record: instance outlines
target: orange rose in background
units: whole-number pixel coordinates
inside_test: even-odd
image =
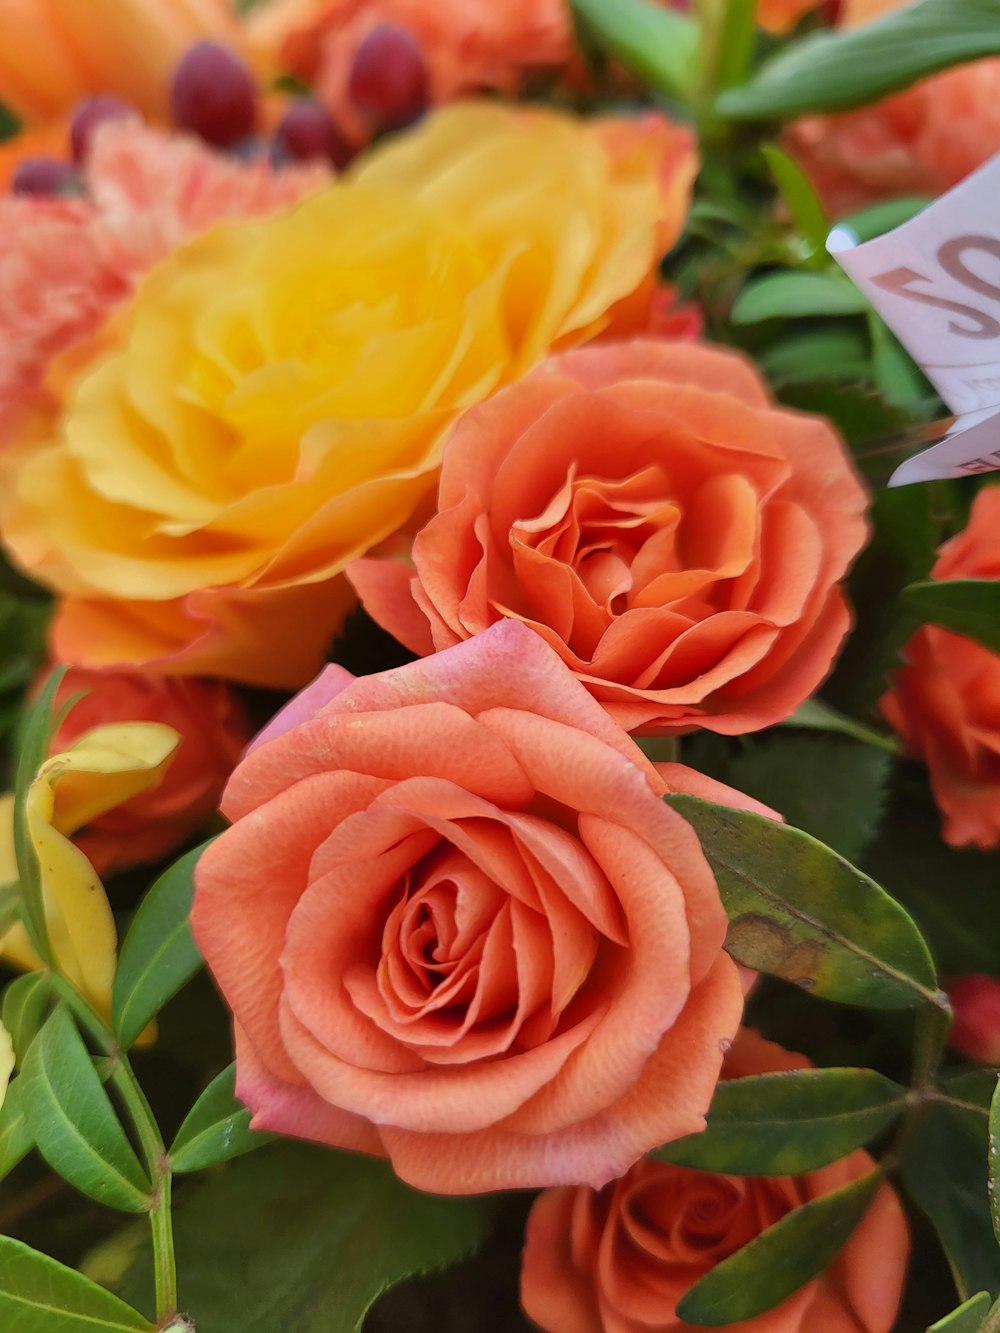
[[[192,930],[237,1022],[237,1093],[254,1111],[253,1125],[390,1158],[401,1179],[438,1193],[471,1193],[585,1180],[601,1186],[653,1146],[700,1128],[743,1004],[739,974],[722,946],[727,926],[717,887],[691,828],[661,801],[667,783],[533,632],[508,622],[445,653],[358,681],[332,666],[268,730],[236,770],[224,795],[223,811],[234,823],[203,854],[197,868]],[[685,770],[672,766],[674,790]]]
[[[228,0],[0,0],[0,100],[24,119],[45,119],[66,112],[84,95],[101,92],[116,94],[150,115],[165,115],[170,74],[177,59],[193,42],[207,37],[237,44],[241,30]]]
[[[859,1150],[837,1163],[796,1177],[753,1177],[712,1174],[653,1160],[641,1160],[625,1176],[599,1192],[583,1187],[546,1190],[537,1200],[528,1219],[521,1280],[521,1300],[527,1314],[547,1333],[677,1333],[693,1327],[675,1317],[675,1306],[694,1283],[715,1266],[793,1210],[868,1173],[875,1165],[867,1153]],[[751,1319],[727,1325],[735,1333],[889,1333],[898,1310],[909,1249],[908,1227],[893,1189],[888,1184],[880,1187],[862,1220],[831,1266],[775,1308]],[[741,1031],[726,1059],[723,1076],[729,1078],[808,1067],[808,1063],[746,1029]]]
[[[867,106],[837,114],[802,117],[786,130],[783,143],[805,170],[828,211],[835,217],[884,199],[908,195],[940,195],[1000,151],[1000,57],[965,63],[917,82],[910,87]],[[848,0],[840,19],[841,27],[857,27],[901,7],[900,0]]]
[[[73,742],[93,728],[134,721],[163,723],[178,733],[179,741],[161,782],[96,817],[74,833],[73,840],[102,876],[132,865],[159,860],[199,832],[216,811],[221,793],[252,732],[241,702],[231,688],[221,682],[69,668],[56,698],[56,709],[78,693],[84,693],[58,727],[50,747],[54,753],[69,749]]]
[[[815,689],[829,669],[850,620],[838,582],[865,540],[865,495],[839,439],[825,421],[774,406],[754,369],[734,352],[702,345],[640,341],[567,353],[459,420],[445,449],[437,513],[413,540],[412,562],[366,559],[349,571],[368,612],[413,651],[425,654],[448,647],[506,616],[521,619],[540,634],[619,723],[629,730],[674,731],[700,726],[731,735],[779,722]]]
[[[1000,655],[971,640],[933,625],[925,625],[909,641],[903,651],[904,665],[894,673],[891,690],[881,698],[881,711],[912,752],[921,756],[927,764],[931,788],[943,818],[942,835],[950,845],[989,849],[1000,843]],[[1000,487],[986,487],[976,495],[966,529],[943,545],[930,575],[935,579],[1000,579]]]
[[[420,86],[414,111],[489,89],[515,95],[534,75],[572,71],[577,80],[585,77],[576,46],[572,12],[568,0],[378,0],[271,0],[252,9],[247,21],[248,42],[270,66],[289,71],[311,86],[343,132],[359,144],[369,140],[373,126],[356,99],[351,80],[367,41],[382,33],[403,34],[410,44],[406,68],[383,72],[381,78],[388,107],[401,95],[392,85],[412,76]],[[816,5],[816,0],[759,0],[756,21],[770,32],[786,33]],[[653,0],[668,9],[668,0]]]
[[[579,120],[558,112],[468,104],[449,108],[370,155],[352,172],[289,211],[262,222],[219,226],[157,266],[91,349],[78,347],[50,373],[63,409],[50,429],[6,452],[2,492],[4,539],[21,567],[63,596],[53,635],[56,656],[87,665],[155,664],[172,673],[215,675],[291,689],[315,673],[351,599],[341,570],[400,526],[434,485],[444,432],[460,410],[535,366],[552,347],[646,324],[659,257],[681,232],[696,163],[691,132],[661,118]]]
[[[354,103],[349,86],[354,59],[365,38],[385,24],[409,34],[426,65],[427,103],[438,105],[487,88],[515,94],[532,71],[566,65],[573,53],[572,30],[567,0],[379,0],[273,0],[254,9],[248,19],[248,40],[279,68],[285,68],[309,84],[329,110],[339,128],[360,143],[370,138],[370,128]]]

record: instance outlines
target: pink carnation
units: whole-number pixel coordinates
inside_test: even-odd
[[[20,196],[0,197],[0,233],[5,237],[0,256],[0,442],[12,437],[25,411],[43,401],[42,384],[53,358],[96,333],[114,308],[128,297],[141,275],[185,240],[221,219],[259,216],[286,206],[324,183],[329,173],[317,164],[275,170],[265,158],[244,162],[212,152],[193,138],[154,131],[134,120],[107,123],[95,136],[85,171],[86,196],[76,200]]]

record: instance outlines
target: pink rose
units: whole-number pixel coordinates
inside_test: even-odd
[[[669,785],[536,634],[511,621],[424,661],[357,681],[335,667],[284,715],[236,769],[221,807],[234,824],[206,852],[198,865],[193,931],[237,1021],[237,1094],[255,1111],[253,1125],[390,1158],[401,1178],[427,1191],[461,1193],[584,1181],[601,1186],[657,1144],[700,1129],[743,1003],[737,968],[721,950],[727,924],[716,885],[692,829],[660,800]],[[686,771],[673,766],[675,790]]]

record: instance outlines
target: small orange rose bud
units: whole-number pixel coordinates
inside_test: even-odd
[[[969,974],[957,978],[948,986],[947,991],[954,1010],[954,1020],[950,1038],[952,1047],[968,1059],[985,1064],[1000,1064],[1000,980],[984,974]]]

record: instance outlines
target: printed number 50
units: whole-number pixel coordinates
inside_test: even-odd
[[[953,334],[970,339],[989,339],[1000,337],[1000,320],[974,306],[936,296],[932,293],[910,289],[912,283],[933,281],[906,265],[872,276],[874,284],[896,295],[945,310],[970,322],[966,325],[949,319],[948,328]],[[985,295],[1000,303],[1000,286],[981,277],[967,267],[964,257],[969,251],[980,251],[1000,260],[1000,240],[983,235],[964,235],[950,239],[939,246],[936,257],[945,273],[967,288]]]

